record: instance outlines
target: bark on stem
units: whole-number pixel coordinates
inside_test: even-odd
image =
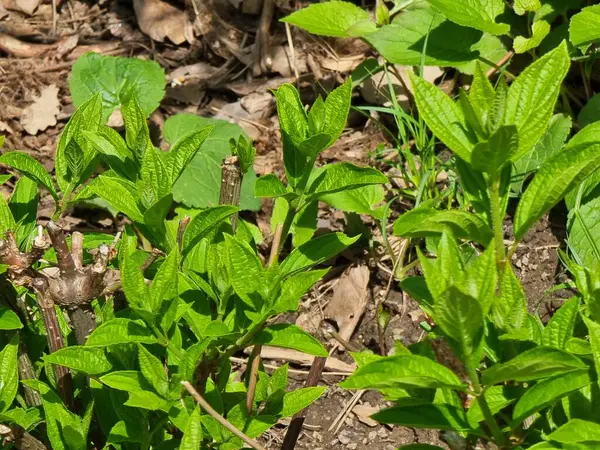
[[[229,156],[224,161],[222,165],[222,175],[220,188],[219,205],[228,205],[239,206],[240,202],[240,195],[242,179],[242,176],[240,164],[238,156]],[[236,230],[238,214],[236,213],[231,216],[231,224],[234,231]]]
[[[64,340],[59,325],[53,301],[49,295],[47,279],[42,278],[38,278],[33,281],[33,287],[37,294],[40,310],[46,330],[48,344],[50,353],[52,353],[64,347]],[[68,408],[72,408],[73,404],[72,393],[72,380],[70,371],[65,367],[59,365],[55,365],[55,371],[60,395]]]

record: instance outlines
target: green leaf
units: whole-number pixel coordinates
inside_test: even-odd
[[[443,448],[435,445],[419,443],[414,443],[416,444],[411,444],[403,445],[397,450],[439,450]]]
[[[86,346],[104,346],[118,344],[127,344],[137,342],[150,344],[157,343],[157,339],[143,323],[139,321],[135,321],[124,318],[116,318],[102,324],[89,336],[86,342]]]
[[[600,324],[589,319],[584,318],[585,323],[589,331],[590,341],[594,362],[597,373],[600,373]]]
[[[196,450],[202,447],[203,433],[200,418],[200,408],[197,404],[189,418],[179,448],[181,450]]]
[[[506,102],[506,106],[502,120],[502,125],[515,125],[518,130],[518,150],[510,160],[515,161],[530,151],[546,131],[553,113],[555,104],[559,94],[561,84],[569,68],[570,60],[566,44],[563,42],[560,46],[540,58],[525,69],[510,86]]]
[[[566,343],[572,336],[578,313],[580,303],[579,298],[574,297],[563,304],[553,316],[544,329],[542,336],[542,345],[554,347],[561,349],[565,349]]]
[[[576,254],[582,264],[592,267],[600,261],[600,251],[598,247],[600,244],[600,211],[598,208],[600,204],[600,198],[597,197],[586,203],[578,207],[575,205],[573,209],[569,212],[567,224],[568,236],[568,245],[572,252]],[[579,193],[576,188],[575,192]]]
[[[167,375],[165,368],[162,362],[142,345],[138,343],[138,359],[141,372],[145,380],[154,388],[155,392],[164,397],[168,395],[169,385]]]
[[[515,217],[515,235],[517,239],[521,239],[532,225],[565,196],[565,194],[579,184],[600,166],[600,142],[597,138],[600,127],[600,123],[596,123],[585,128],[572,138],[563,150],[548,159],[540,168],[523,195],[517,209]]]
[[[176,239],[174,234],[168,234],[165,221],[166,217],[170,211],[173,204],[173,195],[170,193],[159,199],[144,212],[144,218],[143,220],[146,230],[143,231],[144,236],[148,238],[155,246],[166,251],[173,247]]]
[[[515,392],[508,387],[504,386],[492,386],[484,391],[485,399],[492,414],[496,414],[516,400]],[[473,400],[467,414],[469,424],[475,429],[485,418],[481,409],[479,401]]]
[[[300,143],[308,137],[308,121],[306,113],[300,99],[299,94],[295,87],[290,84],[284,84],[274,92],[277,103],[277,109],[283,147],[284,165],[288,182],[292,187],[296,187],[302,178],[308,163],[308,159],[306,155],[300,152],[299,147]]]
[[[295,248],[309,241],[312,237],[317,229],[318,201],[312,201],[299,211],[296,214],[290,230],[293,235],[292,243]]]
[[[280,179],[276,175],[272,174],[268,174],[258,178],[256,181],[254,195],[261,198],[273,198],[283,196],[289,193],[288,192]]]
[[[572,419],[548,435],[548,439],[562,443],[576,443],[588,441],[600,441],[600,424],[594,422],[577,419]]]
[[[129,398],[125,404],[126,406],[137,407],[150,410],[168,410],[167,402],[149,390],[149,385],[140,371],[116,371],[100,377],[100,381],[111,388],[123,391],[128,392]]]
[[[130,98],[124,100],[121,109],[125,127],[126,135],[125,137],[127,145],[131,150],[137,161],[142,161],[146,151],[153,148],[150,138],[149,130],[147,122],[147,117],[142,108],[137,95],[132,94]]]
[[[18,363],[17,361],[19,342],[18,334],[14,334],[10,342],[8,342],[0,353],[0,413],[7,411],[11,405],[16,396],[19,382]]]
[[[379,185],[368,185],[360,187],[345,190],[331,194],[320,196],[319,200],[324,202],[337,209],[347,212],[352,212],[369,215],[378,219],[381,219],[382,210],[374,207],[384,200],[385,194],[384,188]]]
[[[284,324],[276,324],[268,326],[254,337],[252,343],[255,345],[266,345],[294,349],[312,355],[326,357],[328,353],[318,340],[295,325],[282,323]]]
[[[515,53],[520,54],[525,53],[539,46],[546,37],[550,34],[551,28],[551,23],[543,18],[532,23],[530,37],[526,38],[522,36],[518,36],[514,39],[513,46],[515,50]]]
[[[600,39],[600,5],[593,5],[582,9],[580,12],[571,17],[569,28],[569,37],[572,44],[577,47],[587,45],[595,42]]]
[[[472,138],[465,132],[468,128],[464,114],[457,104],[453,102],[451,98],[434,85],[411,73],[410,78],[413,87],[415,99],[420,115],[431,130],[443,143],[465,161],[469,161],[474,145]]]
[[[487,141],[479,142],[473,149],[470,162],[474,168],[485,173],[494,174],[500,172],[507,162],[509,162],[513,156],[518,150],[519,142],[517,128],[513,125],[508,126],[502,126],[491,135]]]
[[[401,354],[394,356],[378,359],[365,365],[361,365],[349,378],[339,385],[346,389],[366,389],[399,388],[403,389],[418,388],[429,388],[433,389],[444,388],[463,390],[465,385],[450,369],[426,357],[408,354]]]
[[[48,355],[44,356],[44,361],[62,366],[91,375],[95,375],[108,372],[112,369],[112,365],[107,359],[104,349],[95,347],[77,346],[70,346],[58,350]]]
[[[317,386],[313,387],[307,387],[288,392],[284,395],[282,408],[279,412],[280,417],[290,417],[307,407],[323,395],[327,388],[326,386]]]
[[[239,295],[249,294],[255,292],[262,292],[264,287],[263,278],[263,268],[260,260],[253,249],[248,243],[240,241],[231,235],[225,234],[225,248],[227,265],[229,273],[229,278],[236,293]]]
[[[532,151],[527,153],[518,160],[514,162],[513,189],[518,192],[521,191],[525,180],[530,173],[536,171],[549,158],[561,150],[571,130],[572,122],[569,116],[562,114],[557,114],[551,117],[549,126],[546,132],[535,145]]]
[[[135,179],[138,169],[135,164],[134,156],[119,133],[110,127],[103,126],[96,132],[83,131],[83,136],[101,156],[109,167],[121,176],[131,180]]]
[[[209,136],[215,128],[215,126],[207,126],[204,128],[193,132],[178,140],[168,154],[167,162],[167,166],[170,176],[171,185],[175,183],[185,168],[200,149]]]
[[[350,77],[340,86],[331,92],[326,98],[324,106],[325,113],[324,124],[322,132],[330,137],[327,147],[331,146],[340,136],[344,130],[350,109],[352,96],[352,81]]]
[[[503,0],[467,0],[463,1],[459,4],[451,0],[429,0],[431,4],[439,10],[450,20],[460,25],[474,28],[491,34],[498,35],[506,34],[511,27],[507,24],[497,22],[498,17],[504,12],[505,6]]]
[[[140,269],[139,263],[133,258],[131,254],[125,254],[121,264],[121,279],[125,295],[129,304],[134,308],[152,311],[152,300],[149,294],[149,289],[145,282],[143,273]]]
[[[348,30],[362,21],[369,20],[369,16],[368,12],[353,4],[348,2],[334,0],[324,3],[313,4],[307,7],[293,13],[282,19],[281,21],[295,25],[307,31],[312,34],[335,37],[349,37]]]
[[[300,153],[305,156],[309,158],[316,158],[319,153],[326,149],[330,141],[330,135],[326,134],[316,134],[304,140],[299,143],[297,148]]]
[[[455,67],[470,63],[477,58],[479,53],[476,48],[482,41],[482,33],[474,29],[458,25],[446,19],[444,15],[429,6],[428,2],[416,2],[395,16],[392,24],[382,26],[363,37],[388,61],[395,64],[420,66],[423,61],[425,65],[451,66]]]
[[[0,156],[0,163],[5,164],[17,170],[27,177],[44,187],[52,196],[58,202],[58,196],[51,178],[44,168],[39,162],[29,155],[22,152],[12,151],[14,152],[8,152]]]
[[[15,330],[23,328],[23,325],[17,314],[10,309],[5,307],[0,307],[0,330]]]
[[[480,303],[474,298],[452,286],[440,297],[435,300],[435,320],[447,336],[448,336],[456,342],[461,353],[460,357],[464,360],[472,355],[478,348],[483,336],[483,331],[484,319]]]
[[[273,306],[273,310],[275,313],[288,312],[293,312],[297,311],[300,299],[314,284],[324,277],[328,270],[328,269],[296,273],[290,276],[285,279],[282,284],[280,293]]]
[[[581,369],[586,368],[586,364],[576,357],[564,351],[550,347],[540,346],[524,352],[507,362],[502,364],[498,364],[484,371],[482,375],[482,383],[488,385],[492,385],[512,380],[517,381],[530,381],[553,376],[576,369]]]
[[[237,125],[223,120],[209,119],[193,114],[178,114],[167,119],[164,126],[164,137],[169,144],[173,145],[188,135],[209,126],[214,126],[213,130],[204,141],[190,163],[186,166],[173,187],[173,193],[175,201],[183,203],[186,207],[197,208],[204,208],[218,205],[221,179],[221,166],[225,157],[230,156],[230,139],[238,140],[242,136],[248,139],[241,128]],[[256,178],[255,171],[251,167],[242,180],[240,207],[243,210],[260,210],[260,200],[254,198],[254,185]]]
[[[321,263],[336,255],[351,245],[358,240],[360,236],[356,236],[351,238],[342,233],[331,233],[316,238],[294,249],[286,258],[282,263],[280,267],[281,273],[288,276],[304,270]]]
[[[180,260],[179,252],[177,246],[174,247],[164,260],[152,282],[150,289],[150,298],[151,296],[150,309],[155,312],[158,312],[161,308],[163,301],[169,300],[177,296],[177,287],[178,271]]]
[[[462,239],[473,240],[482,244],[487,245],[493,237],[493,233],[487,224],[481,219],[475,215],[465,211],[457,210],[438,211],[427,207],[420,207],[409,211],[401,215],[394,224],[394,234],[398,236],[409,237],[417,237],[440,236],[445,230],[450,230],[455,237]]]
[[[589,99],[580,111],[577,117],[578,122],[581,127],[585,127],[590,124],[599,120],[600,120],[600,94],[595,94]]]
[[[515,12],[519,15],[523,15],[527,12],[534,12],[540,9],[541,5],[540,0],[515,0],[513,7]]]
[[[70,90],[75,106],[79,107],[99,91],[102,95],[103,103],[103,120],[106,121],[113,111],[133,94],[138,98],[144,114],[147,118],[158,106],[164,95],[166,81],[164,71],[156,61],[118,57],[88,53],[77,59],[72,68],[69,83]]]
[[[318,198],[322,195],[333,193],[362,186],[374,184],[384,184],[388,182],[387,177],[377,170],[369,167],[362,167],[347,163],[343,162],[325,165],[307,189],[307,195],[311,198]]]
[[[5,412],[0,414],[0,419],[5,423],[15,423],[27,431],[31,430],[41,422],[43,421],[43,417],[41,413],[41,409],[37,407],[27,408],[28,409],[20,408],[14,408]]]
[[[186,228],[183,238],[183,255],[185,255],[198,243],[219,225],[229,217],[239,211],[239,208],[229,205],[219,206],[208,208],[195,215]]]
[[[472,429],[468,423],[466,415],[462,409],[452,405],[436,404],[422,404],[418,405],[401,406],[385,409],[373,415],[372,418],[377,421],[382,423],[402,425],[407,427],[436,429],[456,431],[471,431]]]
[[[588,369],[581,370],[575,370],[538,382],[533,386],[528,388],[516,404],[513,413],[513,419],[517,421],[521,421],[533,414],[553,404],[565,396],[590,384],[591,380]]]
[[[134,185],[130,182],[124,179],[100,175],[87,186],[95,195],[101,198],[118,211],[123,213],[134,221],[143,223],[144,218],[142,213],[139,208],[135,194],[136,190]]]

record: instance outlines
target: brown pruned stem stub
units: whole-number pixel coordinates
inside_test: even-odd
[[[72,256],[67,244],[66,237],[62,229],[54,222],[50,221],[46,226],[51,241],[56,253],[58,264],[62,274],[71,274],[75,272],[76,268],[73,256]]]
[[[16,425],[0,425],[0,444],[2,444],[2,448],[6,448],[11,443],[16,449],[23,450],[48,450],[47,448],[43,443],[20,427]]]
[[[281,450],[293,450],[295,447],[304,423],[307,407],[293,416],[284,438]],[[316,386],[321,377],[327,358],[328,357],[315,357],[305,383],[305,387]]]
[[[220,188],[219,205],[228,205],[239,206],[240,202],[240,196],[242,179],[242,175],[239,158],[238,156],[229,156],[224,161],[222,165],[222,175]],[[231,216],[231,224],[234,231],[236,229],[238,213]]]
[[[37,295],[39,308],[46,330],[48,346],[51,354],[63,348],[64,348],[64,339],[62,335],[53,302],[49,292],[49,286],[48,281],[44,278],[37,278],[32,281],[32,286]],[[59,365],[55,365],[55,369],[59,391],[62,398],[66,405],[70,408],[72,407],[72,380],[70,372],[67,368]]]

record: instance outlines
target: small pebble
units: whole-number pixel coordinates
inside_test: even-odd
[[[358,446],[358,444],[356,443],[351,443],[346,446],[346,448],[350,450],[356,450]]]
[[[371,441],[375,441],[377,438],[377,432],[373,431],[372,431],[368,433],[368,440]]]
[[[377,435],[381,438],[383,439],[387,437],[388,435],[387,430],[386,432],[385,428],[381,427],[377,432]]]
[[[349,444],[352,440],[350,434],[351,433],[347,430],[344,430],[340,432],[337,437],[340,443],[344,445]]]

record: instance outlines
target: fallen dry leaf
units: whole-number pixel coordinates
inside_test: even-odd
[[[345,340],[349,341],[360,319],[364,312],[368,299],[368,286],[370,275],[369,268],[363,265],[353,267],[344,273],[340,278],[333,291],[332,299],[325,308],[324,313],[325,318],[334,321],[338,328],[340,336]],[[340,344],[335,342],[336,347],[341,348]]]
[[[357,405],[352,409],[352,413],[356,416],[359,421],[365,424],[370,427],[375,427],[379,425],[379,423],[370,417],[381,409],[372,406],[368,403],[367,403]]]
[[[271,70],[278,73],[284,77],[290,77],[294,75],[294,62],[291,56],[289,46],[279,46],[271,49]],[[296,70],[298,74],[305,73],[308,71],[307,63],[305,55],[296,50],[295,55],[295,60]]]
[[[25,14],[32,15],[40,4],[40,0],[3,0],[4,6],[8,9],[25,13]]]
[[[156,41],[161,42],[166,38],[178,45],[186,41],[193,42],[193,33],[191,24],[187,18],[185,12],[161,0],[133,0],[134,9],[140,29],[151,38]]]
[[[263,359],[274,360],[279,360],[292,362],[307,366],[311,365],[315,357],[295,350],[268,346],[262,346],[261,356]],[[329,356],[325,365],[325,370],[352,373],[356,370],[356,365],[346,363],[336,358]],[[252,349],[247,349],[244,351],[249,353]]]
[[[57,121],[56,117],[60,112],[59,108],[58,89],[55,85],[50,85],[42,90],[39,96],[34,98],[33,103],[23,110],[21,118],[21,124],[28,134],[34,135],[50,126],[56,125]]]
[[[320,63],[322,68],[332,71],[335,71],[344,73],[349,72],[355,69],[364,59],[364,54],[345,57],[339,58],[324,58]]]
[[[14,132],[10,126],[6,123],[2,121],[0,121],[0,132],[5,132],[11,134]]]
[[[56,47],[52,45],[27,43],[4,33],[0,33],[0,49],[13,56],[21,58],[31,58],[40,56],[55,48]]]

